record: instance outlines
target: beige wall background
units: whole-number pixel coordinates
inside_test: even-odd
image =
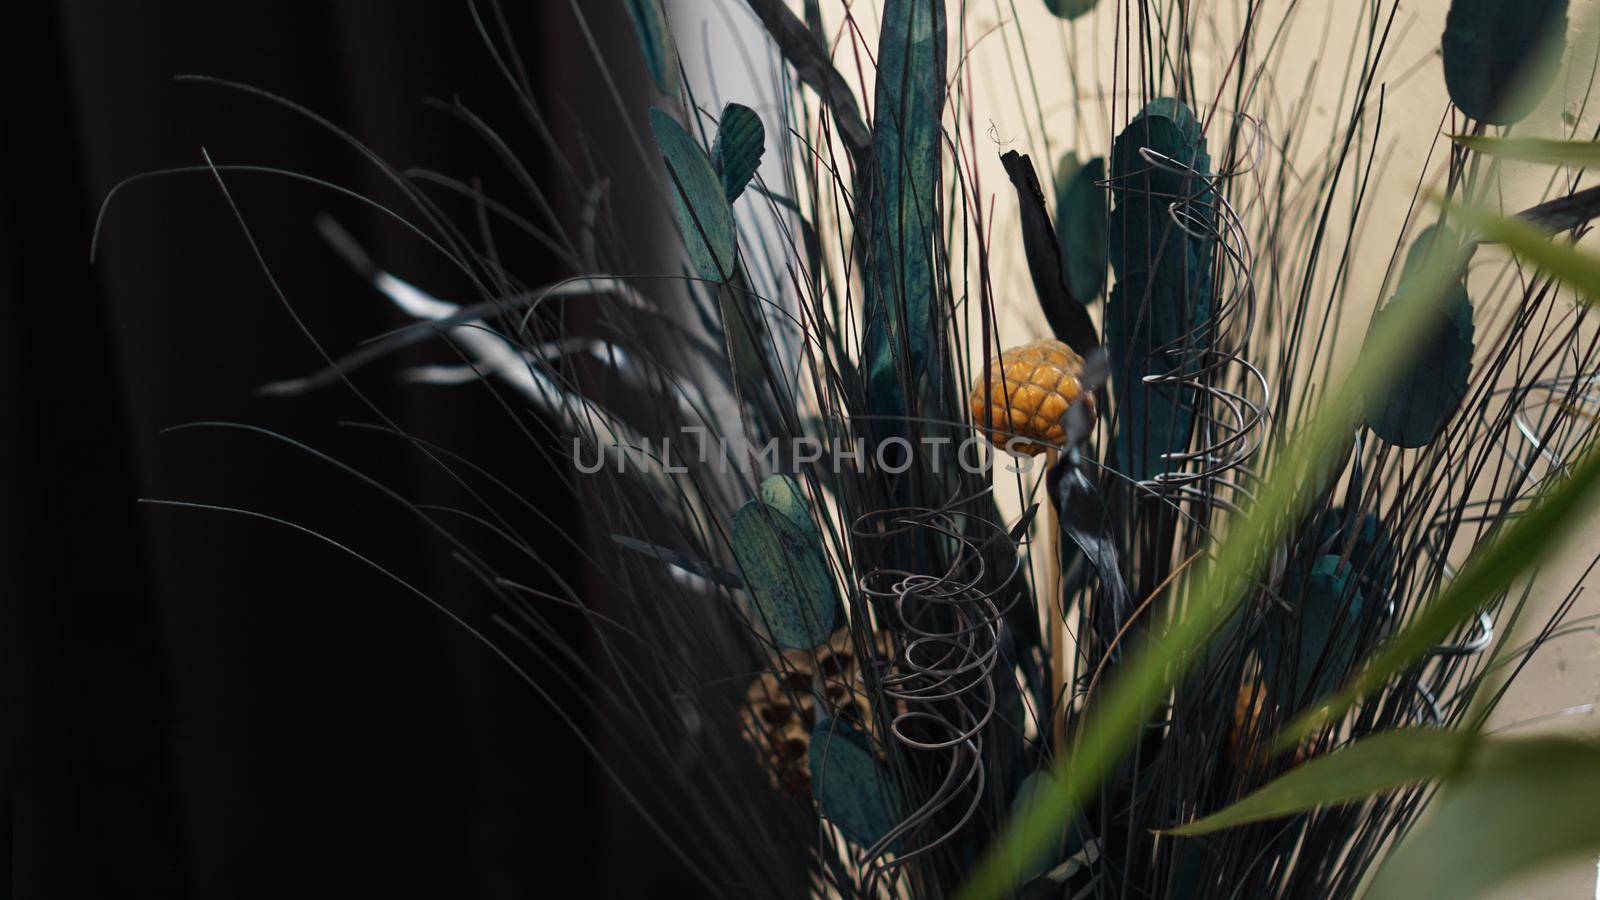
[[[1128,77],[1113,77],[1128,53],[1116,51],[1130,5],[1122,0],[1102,0],[1095,12],[1069,25],[1049,14],[1041,0],[950,0],[952,66],[961,65],[955,86],[972,98],[972,159],[994,220],[993,261],[1003,343],[1009,345],[1046,335],[1016,234],[1015,197],[997,157],[1009,148],[1030,154],[1045,180],[1065,149],[1086,157],[1105,154],[1113,134],[1129,117]],[[1419,177],[1437,184],[1442,177],[1448,103],[1438,50],[1449,0],[1411,0],[1398,5],[1378,80],[1385,86],[1382,136],[1366,134],[1360,146],[1377,162],[1366,213],[1356,231],[1356,264],[1335,351],[1343,359],[1358,346],[1372,308],[1382,296],[1389,254],[1420,226],[1408,213]],[[1277,34],[1281,45],[1259,97],[1246,112],[1264,122],[1280,161],[1307,176],[1350,115],[1351,60],[1363,57],[1371,0],[1267,0],[1254,3],[1258,35]],[[766,113],[775,110],[771,61],[759,28],[738,0],[678,0],[673,24],[692,83],[707,109],[736,99]],[[1588,708],[1600,700],[1600,644],[1594,630],[1579,630],[1554,642],[1526,669],[1495,716],[1496,729],[1600,732],[1600,719]],[[1537,112],[1518,126],[1518,133],[1545,136],[1592,133],[1600,117],[1600,100],[1586,100],[1600,44],[1600,0],[1573,0],[1566,69]],[[1249,4],[1243,0],[1193,0],[1195,78],[1201,97],[1209,97],[1228,71]],[[822,0],[823,21],[837,37],[836,62],[871,97],[871,64],[880,5],[876,0]],[[1597,895],[1594,860],[1576,860],[1494,894],[1498,898],[1586,898]],[[1600,520],[1586,527],[1538,582],[1535,617],[1571,589],[1600,544]],[[1553,179],[1550,168],[1508,164],[1501,179],[1507,208],[1522,208],[1543,198]],[[1600,615],[1599,590],[1583,592],[1571,619]],[[1300,104],[1306,113],[1289,160],[1279,150]],[[1218,106],[1210,130],[1213,148],[1234,110]],[[1480,333],[1500,312],[1485,308],[1476,291]],[[763,177],[777,182],[782,162],[769,153]],[[1473,285],[1492,279],[1492,262],[1473,271]],[[745,210],[747,226],[761,228],[760,211]]]

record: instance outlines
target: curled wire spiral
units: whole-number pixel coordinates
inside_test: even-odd
[[[945,567],[939,575],[880,567],[861,576],[858,587],[879,609],[891,611],[900,649],[881,675],[882,708],[893,712],[887,728],[900,751],[944,754],[948,760],[939,785],[867,852],[870,866],[865,889],[875,896],[881,880],[909,861],[931,853],[953,839],[978,811],[986,785],[983,732],[995,714],[997,697],[995,684],[1005,612],[998,599],[1022,569],[1022,558],[1016,551],[1016,538],[998,523],[958,509],[963,503],[940,508],[906,507],[881,510],[857,517],[852,527],[856,539],[884,541],[918,534],[947,549]],[[1011,559],[1009,571],[992,572],[987,559]],[[990,552],[999,543],[1006,552]]]
[[[1137,151],[1148,166],[1183,176],[1197,188],[1186,195],[1168,198],[1168,216],[1188,236],[1213,242],[1222,252],[1220,283],[1228,289],[1213,314],[1176,339],[1150,352],[1173,363],[1170,371],[1143,377],[1145,385],[1168,388],[1178,397],[1192,397],[1196,412],[1202,412],[1199,445],[1192,451],[1162,454],[1171,469],[1140,483],[1143,489],[1174,501],[1191,501],[1235,509],[1231,496],[1250,497],[1249,483],[1255,478],[1249,464],[1261,445],[1268,422],[1269,388],[1265,375],[1244,355],[1255,323],[1256,293],[1250,263],[1252,251],[1244,219],[1220,190],[1224,182],[1252,171],[1267,145],[1266,127],[1250,116],[1239,116],[1252,136],[1243,142],[1246,152],[1237,168],[1212,175],[1144,146]]]

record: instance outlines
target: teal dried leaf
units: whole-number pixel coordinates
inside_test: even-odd
[[[821,543],[820,533],[812,516],[809,504],[795,479],[786,474],[777,474],[763,480],[758,489],[759,499],[779,511],[802,532]]]
[[[1071,20],[1082,16],[1093,10],[1099,0],[1045,0],[1045,6],[1053,14],[1061,18]]]
[[[1474,334],[1473,309],[1464,283],[1459,281],[1451,285],[1442,297],[1426,298],[1402,290],[1375,318],[1374,329],[1400,298],[1433,304],[1437,320],[1417,348],[1414,357],[1382,395],[1368,398],[1365,414],[1366,425],[1386,442],[1399,447],[1415,448],[1427,445],[1439,435],[1459,407],[1466,394],[1471,371]],[[1402,285],[1421,267],[1428,254],[1435,252],[1459,253],[1459,239],[1445,227],[1437,225],[1421,232],[1410,250],[1401,274]]]
[[[1010,150],[1000,158],[1018,195],[1020,222],[1026,259],[1041,307],[1055,337],[1085,356],[1100,344],[1094,325],[1083,305],[1071,295],[1063,276],[1064,268],[1056,235],[1051,223],[1036,173],[1028,156]]]
[[[1317,553],[1347,558],[1359,582],[1358,589],[1366,595],[1382,600],[1392,582],[1395,560],[1394,544],[1385,533],[1381,520],[1371,513],[1349,513],[1342,506],[1331,509],[1323,524],[1321,536],[1315,549]]]
[[[1454,0],[1448,13],[1442,45],[1445,80],[1452,102],[1470,117],[1486,123],[1504,125],[1515,123],[1532,111],[1549,86],[1559,68],[1567,25],[1567,0]]]
[[[870,847],[882,840],[898,824],[899,792],[890,774],[874,754],[869,738],[841,719],[818,720],[811,737],[809,756],[813,795],[823,816],[835,826],[851,841],[864,848]]]
[[[863,355],[874,412],[893,413],[906,409],[906,394],[916,387],[931,351],[935,316],[934,241],[941,224],[937,209],[941,179],[941,122],[945,99],[946,17],[943,0],[886,0],[882,18],[873,124],[874,174],[870,216],[873,238]]]
[[[692,262],[699,276],[709,281],[722,282],[731,277],[735,269],[736,235],[733,217],[723,186],[708,157],[697,142],[668,113],[653,107],[650,111],[650,123],[658,146],[667,166],[669,178],[668,190],[674,201],[674,211]]]
[[[658,87],[664,93],[670,93],[673,74],[674,58],[673,43],[660,0],[625,0],[625,4],[633,22],[647,69]]]
[[[1080,165],[1075,154],[1069,153],[1063,155],[1058,165],[1055,179],[1056,229],[1064,280],[1073,299],[1085,305],[1091,304],[1103,291],[1108,269],[1107,218],[1107,194],[1100,184],[1105,178],[1105,160],[1099,156]]]
[[[1210,168],[1200,122],[1183,103],[1165,97],[1151,102],[1115,140],[1110,163],[1113,205],[1109,218],[1109,260],[1119,276],[1107,304],[1105,332],[1117,408],[1116,458],[1126,475],[1144,481],[1177,468],[1166,456],[1186,450],[1193,430],[1195,396],[1192,389],[1146,383],[1146,377],[1175,374],[1206,342],[1213,307],[1214,195],[1209,185]],[[1176,225],[1172,211],[1176,203],[1190,226],[1187,230]],[[1162,161],[1160,166],[1146,159],[1145,151]]]
[[[759,622],[779,646],[788,649],[808,649],[825,642],[838,626],[838,608],[832,579],[823,550],[814,530],[808,532],[780,509],[758,499],[747,502],[735,515],[732,534],[734,553],[750,590]]]
[[[731,102],[723,109],[711,154],[713,166],[721,179],[727,201],[733,203],[753,178],[764,153],[765,130],[759,116],[748,107]]]
[[[1363,610],[1363,597],[1354,589],[1355,576],[1351,567],[1335,555],[1324,555],[1315,560],[1303,582],[1303,591],[1290,614],[1289,646],[1270,643],[1266,651],[1269,659],[1281,651],[1294,661],[1294,677],[1290,702],[1295,708],[1334,691],[1344,680],[1355,662],[1358,641],[1355,633]]]

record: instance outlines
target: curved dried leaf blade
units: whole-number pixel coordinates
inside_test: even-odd
[[[1120,568],[1116,537],[1107,512],[1093,485],[1069,456],[1052,469],[1048,477],[1052,501],[1055,505],[1062,534],[1096,572],[1104,590],[1106,602],[1098,607],[1100,621],[1089,623],[1099,638],[1101,649],[1112,640],[1131,614],[1131,602]]]
[[[1081,301],[1071,295],[1062,274],[1064,268],[1056,235],[1052,227],[1036,173],[1028,156],[1009,150],[1001,160],[1017,193],[1025,255],[1039,301],[1054,336],[1083,355],[1100,344],[1096,330]]]
[[[620,546],[653,558],[666,565],[674,566],[727,588],[741,588],[745,586],[743,579],[736,574],[701,560],[693,558],[666,547],[627,536],[613,533],[610,539]]]

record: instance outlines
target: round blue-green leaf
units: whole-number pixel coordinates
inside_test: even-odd
[[[839,719],[822,719],[816,724],[811,737],[809,755],[813,794],[822,815],[853,842],[865,848],[878,843],[898,824],[899,792],[889,773],[877,758],[866,735]]]
[[[820,533],[811,513],[811,507],[794,478],[785,474],[775,474],[763,480],[758,489],[759,499],[778,510],[804,533],[820,542]]]
[[[740,195],[754,176],[764,152],[765,131],[759,116],[748,107],[731,102],[723,109],[711,154],[713,166],[721,178],[726,198],[730,204]]]
[[[1399,375],[1390,385],[1367,400],[1364,420],[1374,433],[1392,445],[1408,448],[1424,447],[1439,435],[1459,407],[1466,394],[1470,377],[1474,335],[1473,312],[1465,284],[1458,281],[1449,286],[1441,297],[1428,298],[1403,290],[1375,317],[1374,330],[1382,326],[1378,320],[1391,313],[1395,302],[1419,302],[1432,304],[1435,321]],[[1422,260],[1430,253],[1458,253],[1459,237],[1442,226],[1433,226],[1420,234],[1409,252],[1401,277],[1402,287],[1413,273],[1422,269]]]
[[[723,282],[733,276],[736,253],[736,235],[733,217],[722,182],[699,143],[671,116],[657,107],[649,111],[652,130],[668,171],[667,191],[674,201],[674,211],[689,255],[699,276],[709,281]]]
[[[1072,298],[1085,305],[1092,303],[1101,293],[1106,280],[1108,267],[1107,218],[1107,196],[1100,184],[1105,178],[1105,161],[1101,156],[1080,164],[1075,154],[1070,152],[1063,155],[1058,165],[1055,182],[1056,212],[1056,231],[1060,252],[1063,279]]]
[[[1454,0],[1447,17],[1442,46],[1445,80],[1452,101],[1466,114],[1482,122],[1504,125],[1514,123],[1530,113],[1549,86],[1559,68],[1567,24],[1567,0]]]
[[[776,644],[786,649],[808,649],[824,642],[838,627],[838,608],[832,578],[815,529],[803,529],[788,513],[760,500],[749,501],[736,513],[733,525],[733,550],[753,599],[757,616]]]
[[[1097,5],[1098,0],[1044,0],[1046,8],[1053,14],[1061,18],[1071,20],[1087,14]]]

